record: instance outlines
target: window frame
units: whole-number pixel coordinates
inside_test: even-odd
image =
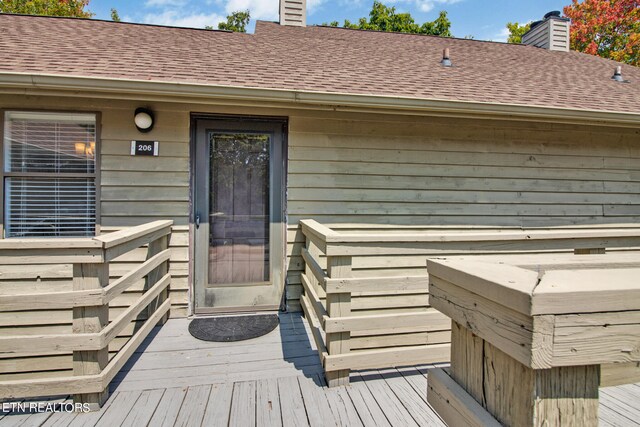
[[[101,161],[102,157],[101,153],[102,143],[101,137],[102,125],[102,115],[100,111],[90,110],[73,110],[30,108],[18,108],[2,107],[0,110],[0,159],[2,162],[0,169],[0,239],[20,239],[20,237],[5,237],[5,178],[10,177],[48,177],[59,176],[72,178],[73,177],[93,178],[95,187],[95,227],[94,236],[100,235],[101,217]],[[57,174],[45,172],[44,173],[6,172],[4,167],[5,143],[4,136],[6,112],[14,112],[70,114],[91,114],[95,115],[96,125],[96,132],[95,165],[93,173],[79,173]],[[29,237],[36,239],[51,239],[51,237]]]

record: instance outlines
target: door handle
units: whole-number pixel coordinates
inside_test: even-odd
[[[196,214],[195,219],[196,230],[197,229],[199,229],[200,225],[200,215]]]

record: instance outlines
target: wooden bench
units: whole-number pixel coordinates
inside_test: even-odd
[[[598,389],[601,384],[602,366],[628,367],[640,362],[640,268],[632,259],[616,263],[616,255],[573,255],[554,261],[547,258],[537,265],[533,254],[528,261],[523,258],[502,263],[478,261],[483,257],[436,260],[428,260],[430,299],[432,306],[452,318],[451,367],[449,371],[437,370],[430,373],[427,400],[449,425],[510,425],[517,426],[566,425],[596,426],[598,422]],[[626,380],[633,383],[639,380],[632,369]],[[625,380],[618,375],[614,382],[619,383]],[[525,268],[510,264],[523,264]]]

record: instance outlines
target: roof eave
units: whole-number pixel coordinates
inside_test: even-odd
[[[89,92],[95,96],[110,98],[165,99],[204,103],[222,100],[240,102],[264,102],[283,106],[302,106],[322,108],[329,108],[336,111],[370,111],[399,112],[403,114],[431,114],[508,119],[515,120],[535,120],[567,123],[602,124],[629,127],[640,127],[640,113],[578,109],[529,105],[443,100],[359,94],[336,93],[299,90],[272,89],[173,82],[96,77],[0,72],[0,89],[25,90],[24,94],[33,92],[41,94],[46,91],[72,92],[77,96],[81,96],[81,92]]]

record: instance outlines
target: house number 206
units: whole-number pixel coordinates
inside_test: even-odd
[[[131,155],[138,156],[136,155],[149,156],[158,156],[159,146],[158,141],[131,141]]]

